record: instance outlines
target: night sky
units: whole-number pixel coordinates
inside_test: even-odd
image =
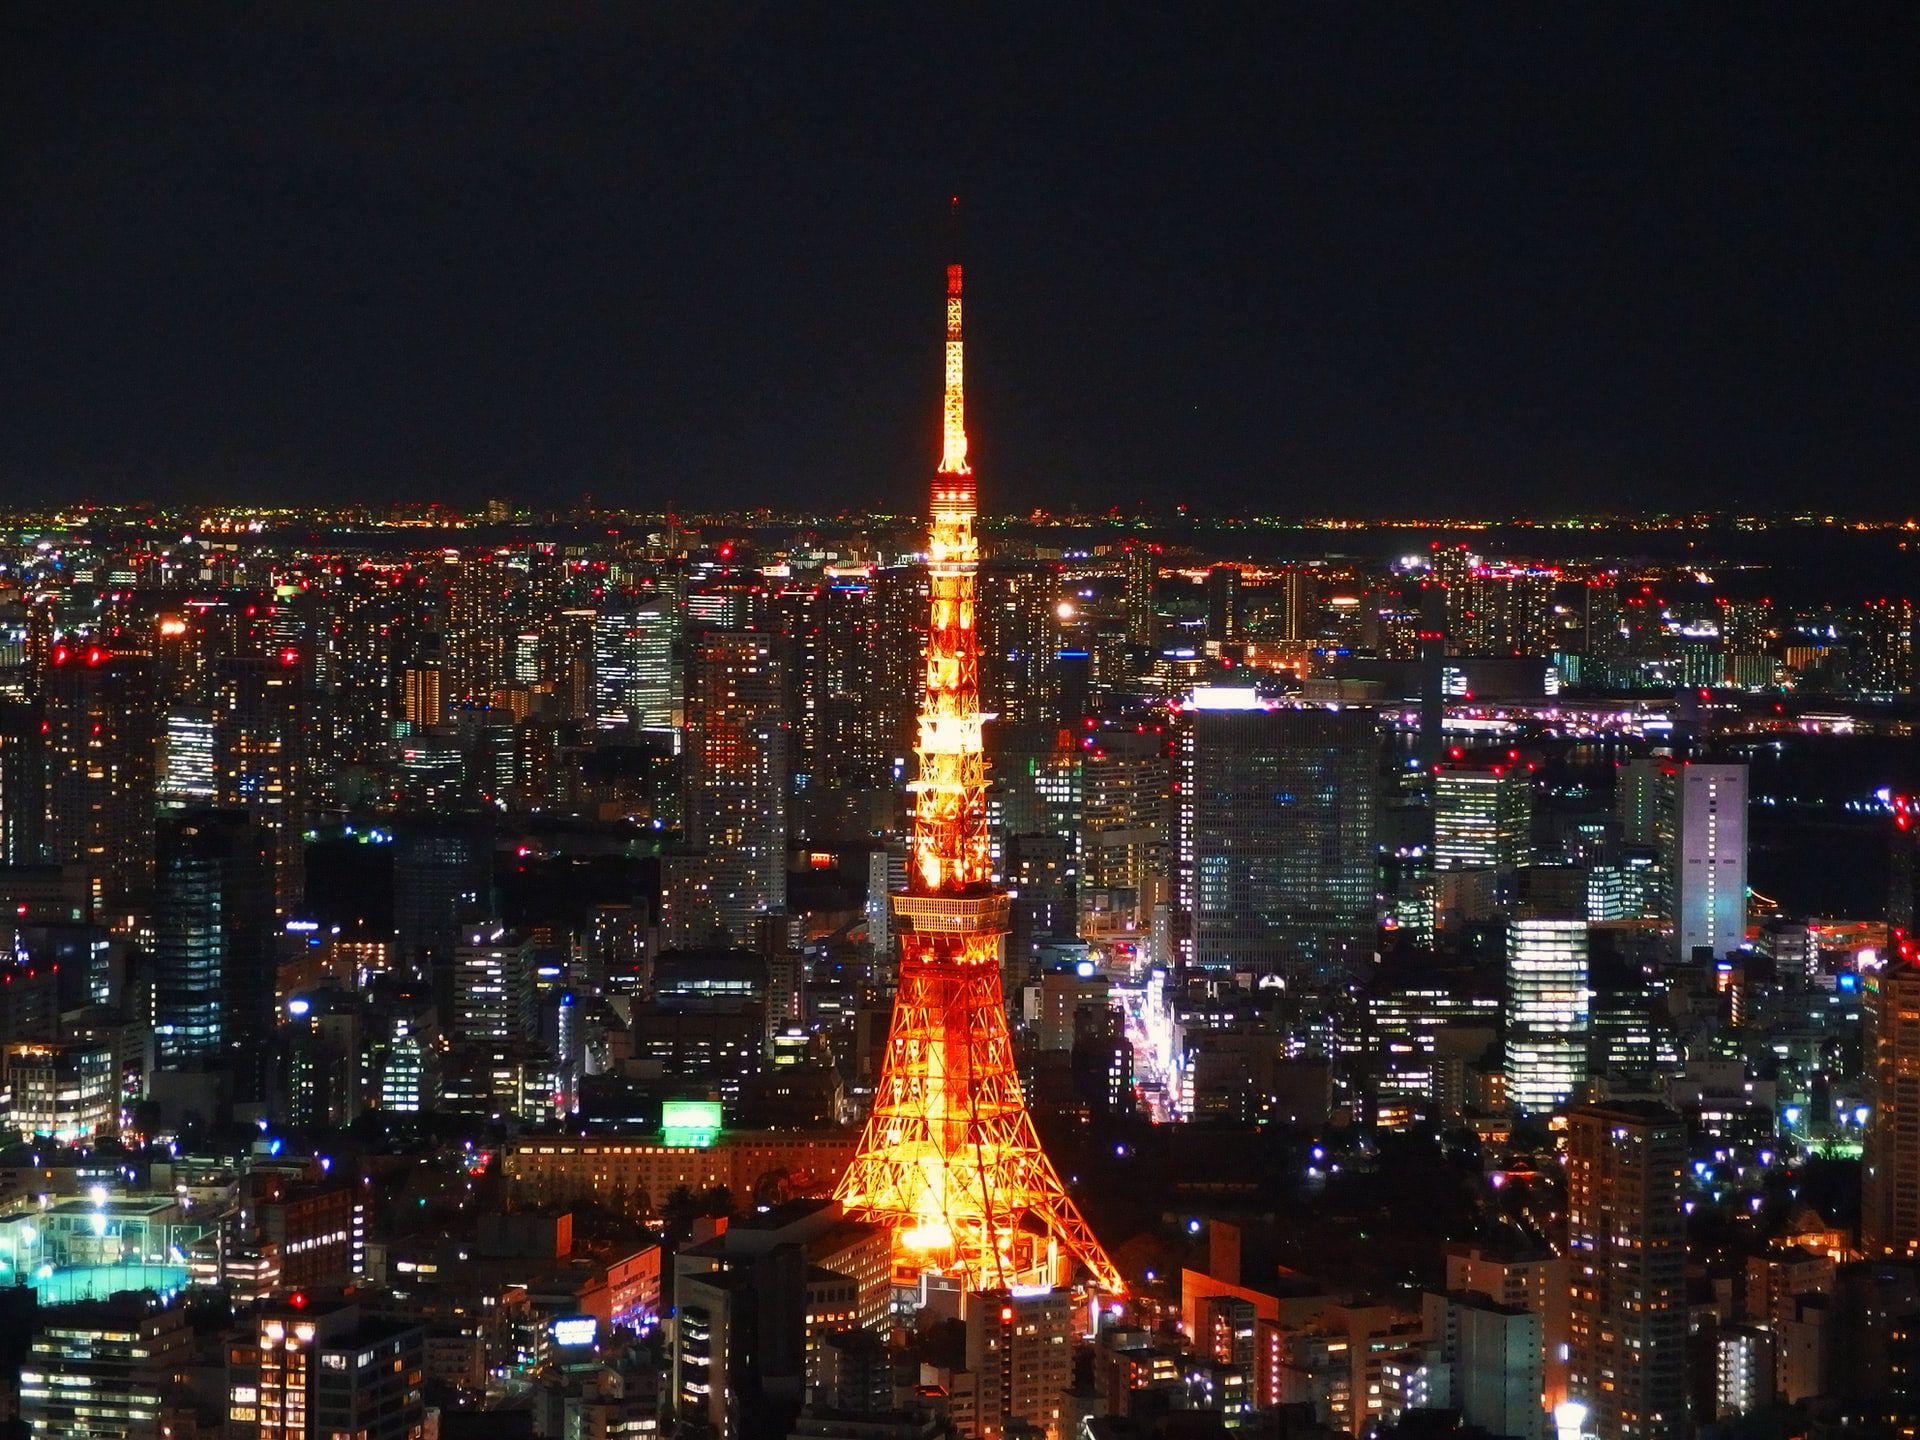
[[[654,506],[918,507],[936,455],[945,197],[965,201],[971,425],[986,505],[1329,513],[1813,506],[1910,513],[1919,489],[1920,6],[1525,4],[1138,6],[487,4],[10,6],[0,54],[0,494],[7,500],[478,500]]]

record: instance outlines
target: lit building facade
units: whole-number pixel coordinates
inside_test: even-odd
[[[1863,1250],[1870,1256],[1920,1254],[1920,967],[1901,959],[1865,979],[1864,1054],[1870,1112],[1864,1136],[1861,1233]]]
[[[162,822],[159,840],[159,886],[155,917],[153,1010],[156,1062],[162,1068],[197,1061],[213,1062],[242,1051],[250,1074],[273,1025],[276,921],[274,914],[272,838],[242,811],[203,809],[169,817]]]
[[[1509,924],[1507,954],[1505,1070],[1508,1101],[1521,1113],[1550,1114],[1576,1099],[1587,1075],[1590,1010],[1587,924],[1584,920],[1519,917]]]
[[[1687,1312],[1685,1286],[1685,1220],[1682,1190],[1686,1151],[1686,1126],[1679,1114],[1659,1105],[1633,1103],[1578,1108],[1571,1113],[1568,1136],[1567,1197],[1571,1289],[1569,1386],[1572,1399],[1587,1406],[1591,1431],[1601,1440],[1678,1440],[1692,1431],[1687,1410]]]
[[[238,1440],[331,1440],[338,1436],[365,1436],[369,1440],[421,1440],[426,1426],[423,1392],[425,1336],[420,1327],[363,1318],[356,1303],[312,1298],[297,1292],[283,1300],[270,1301],[252,1320],[246,1343],[233,1346],[229,1354],[228,1434]]]
[[[1525,862],[1531,851],[1531,774],[1515,757],[1481,761],[1457,756],[1434,767],[1432,797],[1434,832],[1433,862],[1436,869],[1512,869]]]
[[[120,1125],[121,1075],[113,1046],[103,1043],[23,1043],[7,1046],[4,1056],[10,1115],[7,1127],[17,1130],[22,1140],[50,1139],[66,1145],[88,1145],[116,1134]]]
[[[19,1375],[20,1419],[35,1440],[74,1440],[78,1437],[161,1437],[163,1412],[173,1391],[175,1374],[190,1363],[192,1337],[183,1305],[164,1306],[147,1294],[127,1292],[108,1299],[47,1308],[36,1314],[32,1347]]]
[[[1185,920],[1180,959],[1191,968],[1253,977],[1330,978],[1371,956],[1375,925],[1379,767],[1376,723],[1371,712],[1352,709],[1214,709],[1201,706],[1183,711],[1177,738],[1178,785],[1173,807],[1178,907]]]
[[[759,631],[703,631],[690,643],[688,663],[686,841],[689,849],[708,861],[703,870],[711,919],[737,940],[749,940],[756,919],[785,908],[789,739],[786,662],[781,637]]]
[[[678,726],[680,716],[675,681],[674,650],[677,618],[670,597],[629,594],[610,597],[599,606],[592,623],[592,719],[600,730],[671,732]]]
[[[1747,767],[1743,764],[1689,764],[1682,766],[1673,779],[1675,790],[1666,868],[1672,897],[1671,910],[1678,958],[1689,959],[1703,951],[1716,958],[1730,954],[1745,942],[1747,914]]]

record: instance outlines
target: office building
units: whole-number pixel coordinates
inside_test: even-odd
[[[1619,765],[1615,773],[1614,811],[1621,824],[1622,838],[1627,845],[1637,847],[1656,847],[1672,825],[1669,816],[1673,798],[1673,780],[1678,771],[1677,763],[1668,756],[1634,757]]]
[[[394,915],[396,964],[402,973],[425,977],[446,964],[461,926],[494,913],[493,839],[483,828],[452,823],[444,825],[409,824],[394,835]]]
[[[153,1015],[156,1063],[163,1068],[191,1063],[234,1061],[250,1075],[257,1066],[274,1020],[277,922],[274,913],[272,840],[267,830],[240,811],[201,809],[167,817],[161,824],[158,847],[158,889],[155,911]]]
[[[495,923],[465,928],[453,952],[454,1006],[449,1032],[458,1043],[527,1040],[534,1032],[533,987],[534,948],[530,938]]]
[[[8,1045],[4,1052],[5,1078],[11,1108],[5,1127],[16,1132],[23,1141],[52,1140],[65,1145],[91,1145],[116,1134],[119,1129],[122,1078],[114,1045],[103,1042],[25,1042]]]
[[[36,1440],[162,1440],[166,1411],[182,1402],[176,1376],[189,1365],[192,1338],[183,1304],[164,1305],[145,1292],[125,1292],[108,1299],[45,1307],[34,1316],[32,1348],[19,1376],[20,1420]]]
[[[1186,919],[1179,940],[1180,959],[1197,969],[1252,976],[1330,977],[1371,954],[1375,923],[1378,748],[1373,714],[1362,710],[1217,708],[1219,697],[1201,692],[1181,717],[1177,743],[1178,786],[1174,814],[1177,902]],[[1226,691],[1236,702],[1251,691]]]
[[[1738,949],[1746,940],[1747,878],[1747,767],[1743,764],[1689,764],[1681,767],[1673,781],[1675,793],[1665,855],[1677,956],[1684,960],[1703,953],[1722,958]]]
[[[163,750],[158,781],[158,798],[164,808],[189,808],[214,804],[218,793],[216,739],[213,712],[208,707],[176,703],[164,716],[162,739]]]
[[[624,594],[610,597],[601,604],[592,622],[592,720],[598,729],[625,732],[674,730],[680,721],[674,662],[676,617],[670,597]]]
[[[1586,1078],[1589,1036],[1588,933],[1585,920],[1515,917],[1508,929],[1507,956],[1505,1070],[1508,1101],[1521,1113],[1550,1114],[1577,1098]]]
[[[1571,1279],[1569,1386],[1572,1399],[1587,1406],[1591,1431],[1601,1440],[1678,1440],[1692,1431],[1687,1412],[1685,1246],[1682,1174],[1686,1159],[1686,1129],[1679,1114],[1654,1104],[1624,1103],[1575,1109],[1569,1118],[1567,1179],[1568,1237]]]
[[[1432,858],[1436,869],[1485,869],[1510,870],[1526,862],[1531,850],[1531,772],[1511,751],[1495,757],[1465,756],[1456,751],[1433,769],[1432,782],[1434,840]]]

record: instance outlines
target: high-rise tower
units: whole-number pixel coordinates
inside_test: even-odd
[[[897,1273],[953,1275],[968,1292],[1064,1281],[1077,1262],[1104,1291],[1121,1292],[1121,1278],[1069,1197],[1042,1147],[1020,1089],[1003,1001],[999,950],[1008,927],[1009,897],[991,884],[976,612],[978,549],[974,530],[977,490],[968,455],[964,417],[960,265],[948,266],[942,461],[933,481],[928,563],[930,606],[907,891],[892,898],[901,947],[898,988],[880,1081],[858,1151],[836,1194],[854,1216],[893,1228]]]

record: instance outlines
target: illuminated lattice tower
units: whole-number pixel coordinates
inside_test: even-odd
[[[930,610],[908,888],[891,899],[901,947],[898,989],[876,1098],[856,1155],[836,1192],[850,1214],[894,1229],[896,1272],[904,1277],[933,1272],[954,1276],[968,1291],[1066,1282],[1078,1264],[1103,1291],[1121,1292],[1119,1275],[1072,1202],[1042,1147],[1020,1088],[1004,1006],[998,953],[1008,926],[1008,896],[991,885],[975,610],[978,554],[975,532],[976,484],[967,456],[962,381],[961,268],[948,267],[943,459],[933,481],[928,563]]]

